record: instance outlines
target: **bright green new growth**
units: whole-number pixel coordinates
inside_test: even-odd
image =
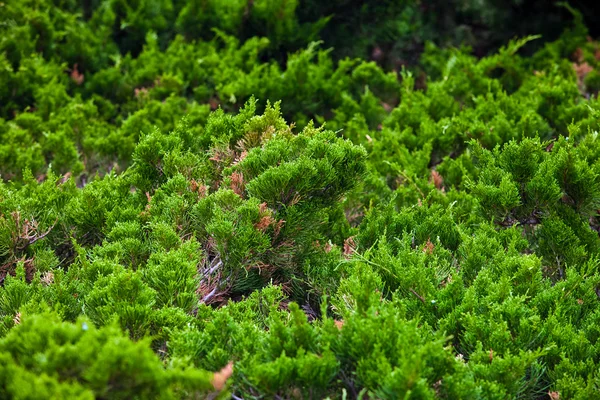
[[[211,373],[173,366],[165,369],[156,355],[149,349],[147,340],[133,342],[126,337],[117,326],[111,325],[98,329],[84,319],[80,319],[75,323],[61,322],[54,313],[42,313],[25,320],[3,339],[1,347],[2,356],[1,377],[5,395],[11,394],[13,398],[25,399],[32,398],[79,398],[83,399],[106,398],[120,398],[125,399],[134,397],[155,398],[176,398],[181,394],[190,395],[211,392]]]
[[[559,40],[545,42],[531,58],[518,53],[541,38],[534,36],[512,41],[487,57],[477,58],[468,50],[426,45],[418,66],[391,71],[373,62],[345,58],[397,34],[438,38],[431,21],[411,2],[370,2],[356,11],[343,2],[207,1],[172,2],[164,0],[88,2],[34,0],[1,4],[2,17],[16,22],[1,25],[0,56],[0,229],[0,399],[112,398],[457,399],[591,399],[600,397],[600,173],[598,43],[589,40],[580,14]],[[356,32],[356,42],[328,51],[329,43],[347,43],[345,28],[328,23],[342,17],[354,22],[374,15],[383,18],[381,28]],[[504,9],[486,2],[489,21]],[[404,38],[387,56],[412,45]],[[333,33],[332,42],[314,42]]]

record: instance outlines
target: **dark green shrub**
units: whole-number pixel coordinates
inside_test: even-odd
[[[600,163],[598,79],[598,43],[588,36],[583,15],[568,6],[547,10],[532,20],[541,3],[462,2],[240,1],[33,1],[0,3],[0,398],[379,398],[589,399],[598,397],[600,258]],[[547,25],[572,19],[560,38],[527,36],[547,32]]]

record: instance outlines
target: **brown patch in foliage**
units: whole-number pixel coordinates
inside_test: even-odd
[[[68,173],[64,174],[58,182],[58,184],[64,184],[71,178],[72,174],[71,172],[66,172]]]
[[[225,386],[227,380],[232,376],[233,372],[233,362],[229,362],[228,364],[219,371],[214,373],[211,382],[215,390],[221,391]]]
[[[416,78],[415,83],[415,89],[425,91],[427,90],[427,75],[422,71],[421,71]]]
[[[303,396],[301,388],[295,387],[291,390],[291,395],[293,399],[303,399]]]
[[[373,49],[371,53],[371,58],[375,61],[380,62],[385,58],[385,54],[383,50],[382,50],[380,46],[376,45]]]
[[[440,396],[442,383],[442,381],[441,379],[437,381],[433,384],[433,388],[435,391],[437,396]]]
[[[245,188],[245,183],[244,178],[242,173],[237,171],[232,173],[231,177],[231,181],[230,188],[237,194],[241,197],[243,197],[243,195]]]
[[[78,85],[81,85],[84,81],[84,74],[80,73],[78,70],[78,63],[74,64],[74,65],[70,75],[71,79]]]
[[[219,99],[215,97],[211,97],[209,100],[209,103],[211,111],[214,111],[219,108],[220,104],[220,103]]]
[[[206,197],[208,190],[208,186],[198,182],[194,179],[192,179],[190,183],[190,190],[193,192],[198,194],[198,198],[200,199]]]
[[[239,163],[244,160],[247,156],[248,155],[248,151],[247,150],[243,150],[239,155],[235,157],[233,164],[234,165],[238,164]]]
[[[149,192],[145,192],[146,197],[147,199],[147,203],[144,209],[144,210],[141,211],[139,215],[142,217],[149,217],[150,213],[151,205],[151,196]]]
[[[581,48],[577,48],[572,55],[572,60],[578,63],[581,63],[583,60],[584,54],[582,49]]]
[[[229,149],[225,150],[217,149],[215,149],[212,154],[212,156],[208,159],[216,163],[220,163],[227,160],[227,159],[231,157],[232,153]]]
[[[25,259],[24,257],[18,260],[13,260],[1,266],[0,267],[0,284],[4,284],[3,283],[7,275],[15,276],[16,272],[16,267],[19,261],[22,261],[24,266],[25,272],[25,278],[28,283],[32,281],[35,273],[35,267],[33,263],[33,258]]]
[[[449,284],[452,283],[453,279],[452,280],[452,275],[448,275],[446,279],[443,280],[440,284],[441,287],[445,287]]]
[[[47,286],[51,285],[54,281],[54,275],[52,271],[48,271],[44,273],[43,273],[41,277],[41,282],[46,286]]]
[[[586,90],[584,81],[586,76],[592,71],[593,71],[593,67],[586,62],[581,63],[573,63],[573,67],[575,71],[577,78],[577,82],[578,88],[581,94],[584,95],[586,94]]]
[[[431,170],[430,182],[432,182],[437,189],[441,190],[443,187],[443,179],[441,175],[438,171],[434,170]]]
[[[282,228],[285,223],[285,220],[278,220],[274,225],[274,235],[275,237],[278,236]]]
[[[22,218],[20,212],[16,211],[10,214],[11,221],[14,225],[14,229],[11,230],[11,235],[9,243],[8,261],[4,265],[0,266],[0,283],[2,283],[8,274],[14,275],[16,266],[19,261],[23,261],[27,280],[29,283],[33,278],[35,270],[33,263],[33,258],[26,259],[25,254],[29,246],[46,237],[53,229],[57,221],[44,232],[40,232],[39,223],[34,219]]]
[[[345,239],[344,244],[343,254],[347,257],[351,256],[355,251],[357,246],[356,247],[355,239],[354,241],[355,236],[352,236]]]
[[[275,222],[275,220],[272,216],[268,215],[266,215],[261,218],[259,222],[254,225],[254,227],[258,230],[262,232],[265,232],[268,227]]]
[[[291,284],[289,281],[285,281],[287,282],[278,282],[279,285],[282,291],[286,296],[290,296],[293,292]]]
[[[428,239],[423,248],[423,252],[427,254],[433,254],[435,247],[435,245]]]
[[[140,88],[135,88],[134,91],[134,96],[139,99],[142,99],[148,97],[148,89],[144,87]]]
[[[262,232],[266,231],[268,227],[272,226],[274,231],[274,237],[279,235],[280,230],[285,222],[284,220],[279,220],[279,221],[274,218],[269,210],[267,203],[265,201],[259,205],[259,212],[262,218],[253,226],[258,230]]]
[[[262,215],[264,213],[268,210],[268,206],[266,202],[264,202],[259,205],[259,211]]]
[[[285,299],[280,302],[279,301],[278,310],[285,311],[289,311],[289,306],[290,300],[287,300]]]

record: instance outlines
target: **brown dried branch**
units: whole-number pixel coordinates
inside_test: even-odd
[[[225,386],[227,380],[232,376],[233,372],[233,362],[229,362],[226,366],[219,371],[214,373],[211,383],[216,390],[221,391]]]
[[[414,295],[424,304],[426,304],[426,302],[425,298],[417,293],[414,289],[410,288],[409,291]]]

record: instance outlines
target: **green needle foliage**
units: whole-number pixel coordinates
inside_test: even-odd
[[[531,22],[514,19],[515,10],[533,12],[539,2],[473,2],[345,1],[86,1],[31,0],[0,2],[0,398],[15,399],[219,399],[600,399],[600,101],[600,44],[588,35],[583,14],[565,4]],[[546,21],[564,21],[561,37],[548,37]],[[514,32],[498,29],[513,19]]]

